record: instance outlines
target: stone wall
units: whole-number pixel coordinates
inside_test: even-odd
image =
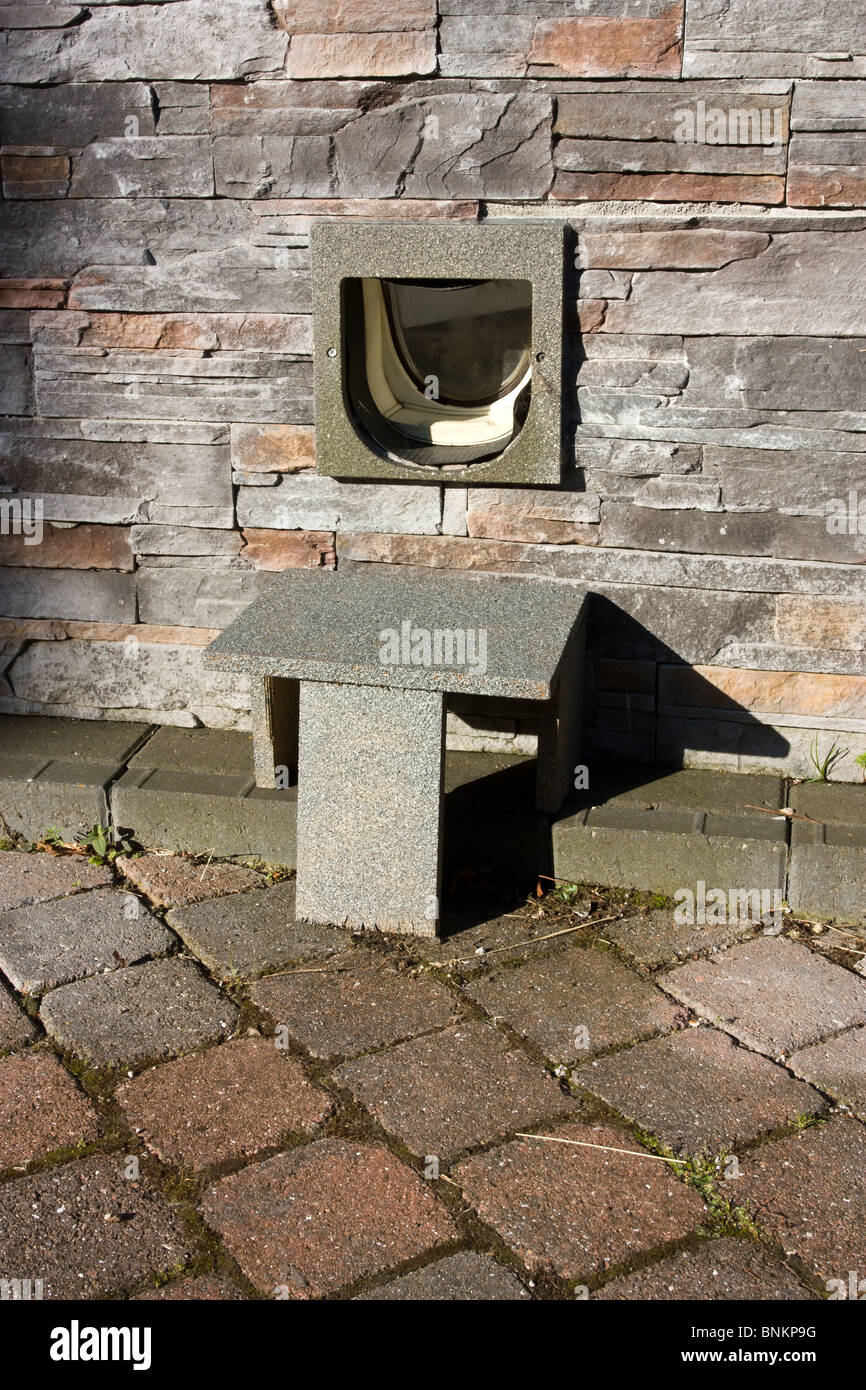
[[[866,118],[866,0],[726,0],[390,0],[160,0],[133,3],[34,1],[3,6],[2,187],[0,502],[43,501],[44,540],[31,545],[7,512],[0,544],[0,710],[247,727],[245,684],[202,671],[201,648],[284,568],[356,561],[488,569],[558,578],[592,587],[590,749],[620,758],[806,771],[810,740],[851,748],[836,775],[859,777],[852,756],[866,747],[866,464],[863,429]],[[352,484],[315,476],[308,236],[312,216],[394,219],[566,218],[576,232],[577,268],[567,288],[569,467],[561,490]],[[490,731],[468,708],[451,720],[454,740],[471,745]],[[522,749],[533,726],[516,709],[500,729]]]

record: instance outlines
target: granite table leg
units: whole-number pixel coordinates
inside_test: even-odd
[[[296,911],[301,920],[435,937],[439,919],[443,763],[445,710],[442,692],[302,681],[300,687],[297,883]]]
[[[295,780],[298,755],[298,680],[266,676],[250,678],[251,714],[255,780],[258,787],[283,789]]]

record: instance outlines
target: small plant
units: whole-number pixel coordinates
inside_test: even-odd
[[[866,782],[866,750],[855,757],[854,762],[861,768],[862,772],[863,781]]]
[[[50,827],[43,832],[40,842],[50,849],[54,849],[58,850],[66,848],[67,844],[61,832],[56,827]]]
[[[97,824],[85,835],[79,838],[79,843],[85,849],[90,851],[89,862],[96,865],[110,864],[121,854],[130,854],[134,852],[134,843],[127,837],[129,833],[120,828],[108,827]]]
[[[816,772],[815,776],[805,779],[808,782],[827,782],[831,773],[835,767],[850,751],[846,748],[840,747],[835,739],[822,757],[819,750],[817,733],[809,747],[809,758]]]

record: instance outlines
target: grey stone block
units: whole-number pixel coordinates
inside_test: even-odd
[[[298,821],[298,916],[304,920],[435,936],[439,919],[440,831],[445,702],[440,692],[301,682],[300,706]]]
[[[797,813],[812,817],[812,822],[792,820],[788,900],[793,910],[806,916],[825,917],[854,921],[866,921],[866,788],[855,785],[816,783],[797,786],[791,791],[790,804]]]
[[[135,619],[135,581],[132,575],[110,571],[47,569],[7,568],[0,571],[0,607],[4,616],[27,618],[58,618],[109,623],[132,623]]]
[[[101,973],[167,952],[175,939],[135,896],[109,887],[0,913],[0,968],[20,992],[40,994],[82,977]]]
[[[340,529],[347,531],[379,531],[384,525],[390,533],[436,534],[441,526],[441,498],[439,488],[348,482],[306,472],[282,477],[276,486],[264,492],[258,487],[239,487],[236,512],[239,526],[279,529]]]
[[[101,1068],[132,1067],[173,1057],[232,1035],[238,1019],[238,1010],[204,975],[194,962],[183,958],[173,958],[125,968],[60,987],[43,996],[39,1015],[49,1034],[61,1044]]]
[[[288,961],[327,957],[345,949],[348,943],[347,935],[331,927],[298,922],[295,913],[295,882],[288,882],[258,891],[234,895],[174,909],[167,916],[168,923],[180,935],[187,946],[213,973],[224,979],[245,978],[285,965]]]
[[[562,432],[562,314],[565,247],[562,225],[554,222],[493,222],[478,226],[453,221],[440,224],[390,225],[387,237],[374,222],[351,225],[322,220],[312,230],[315,400],[318,426],[317,465],[319,472],[334,477],[440,481],[443,467],[409,455],[398,443],[388,454],[365,435],[347,409],[349,390],[347,353],[333,348],[347,342],[346,296],[341,288],[345,280],[361,277],[413,277],[421,266],[428,277],[466,279],[519,278],[530,282],[532,299],[532,375],[530,404],[522,427],[501,454],[464,466],[459,458],[447,463],[449,482],[559,483],[561,476]],[[509,108],[516,110],[524,98],[518,94],[508,99]],[[439,196],[432,188],[421,196]],[[350,127],[356,134],[363,120]],[[363,160],[372,156],[364,149]]]
[[[702,881],[707,885],[784,892],[787,861],[785,822],[747,809],[747,804],[781,807],[781,783],[778,777],[687,770],[656,777],[647,769],[646,780],[635,774],[625,774],[620,784],[593,779],[583,806],[568,815],[568,809],[553,825],[554,872],[557,877],[579,882],[593,882],[672,894]]]

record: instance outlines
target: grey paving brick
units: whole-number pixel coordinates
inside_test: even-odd
[[[752,1241],[722,1237],[679,1252],[646,1268],[613,1280],[590,1297],[599,1301],[668,1301],[691,1300],[711,1301],[732,1300],[753,1302],[762,1301],[809,1301],[815,1298],[789,1269]]]
[[[348,1056],[452,1023],[460,1010],[459,1002],[441,985],[427,977],[418,977],[397,971],[391,963],[370,951],[358,949],[338,955],[322,973],[281,974],[260,980],[252,989],[252,998],[316,1057]]]
[[[0,981],[0,1053],[24,1045],[37,1035],[37,1028],[20,1007],[9,989]]]
[[[498,969],[488,976],[469,980],[467,990],[490,1015],[507,1019],[516,1030],[534,1042],[551,1060],[571,1066],[584,1060],[587,1055],[671,1029],[682,1017],[682,1010],[671,1004],[655,986],[641,979],[608,952],[591,948],[575,948],[513,968]]]
[[[508,1134],[518,1128],[574,1110],[576,1104],[560,1090],[556,1082],[486,1023],[474,1021],[400,1044],[392,1049],[346,1063],[335,1072],[336,1079],[349,1089],[388,1131],[398,1135],[415,1154],[444,1157]]]
[[[72,855],[54,855],[46,852],[26,853],[0,850],[0,911],[24,906],[107,884],[112,881],[111,871],[106,867],[89,864],[84,856]]]
[[[578,1082],[608,1102],[615,1109],[654,1134],[676,1151],[716,1152],[782,1126],[797,1115],[819,1112],[825,1103],[814,1089],[792,1078],[781,1067],[736,1045],[728,1035],[711,1028],[689,1028],[662,1038],[654,1039],[583,1066],[576,1076]]]
[[[866,1120],[866,1028],[859,1027],[839,1036],[793,1053],[787,1063],[797,1075],[812,1083],[837,1100],[849,1106],[861,1119]]]
[[[357,1296],[357,1301],[510,1301],[530,1299],[530,1295],[514,1274],[499,1264],[490,1256],[471,1251],[461,1251],[399,1278],[388,1284]]]
[[[295,919],[295,883],[291,881],[277,884],[267,889],[217,899],[172,910],[165,918],[194,954],[223,979],[256,975],[294,960],[327,957],[345,948],[350,939],[349,933],[331,927],[300,923]]]
[[[44,996],[39,1014],[47,1030],[58,1042],[100,1067],[128,1067],[175,1056],[231,1035],[239,1015],[236,1006],[223,996],[191,960],[172,958],[123,969],[64,986]]]
[[[0,967],[17,989],[27,993],[41,993],[79,978],[113,969],[167,952],[175,939],[135,896],[107,887],[65,898],[0,913]]]
[[[187,1258],[190,1251],[179,1220],[165,1201],[142,1184],[125,1178],[117,1158],[99,1155],[2,1185],[0,1189],[0,1265],[5,1279],[43,1279],[46,1299],[80,1299],[118,1292],[147,1275],[167,1270]]]
[[[640,964],[648,966],[671,964],[691,956],[717,951],[733,944],[749,932],[749,924],[734,923],[718,926],[711,924],[693,926],[678,924],[671,909],[651,911],[646,917],[634,917],[605,925],[604,934]]]

